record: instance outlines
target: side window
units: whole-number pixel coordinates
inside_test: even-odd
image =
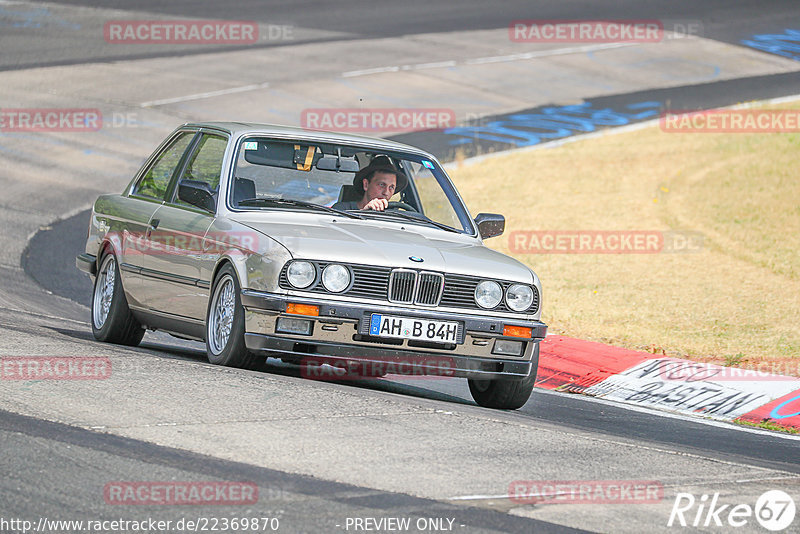
[[[211,189],[217,189],[219,185],[224,155],[228,142],[227,138],[220,136],[208,134],[204,134],[189,160],[180,179],[200,181],[207,183]],[[190,205],[183,201],[176,199],[177,204]],[[174,195],[177,197],[177,187]]]
[[[180,161],[187,147],[195,134],[194,132],[186,132],[179,135],[157,158],[150,168],[134,187],[133,194],[161,200],[164,199],[168,186],[176,168]]]

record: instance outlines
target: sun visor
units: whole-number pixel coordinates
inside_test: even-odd
[[[309,172],[323,154],[317,150],[317,146],[259,141],[245,141],[243,145],[245,161],[252,164],[295,169]]]

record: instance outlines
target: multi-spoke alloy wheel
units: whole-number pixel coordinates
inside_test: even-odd
[[[98,279],[95,285],[93,307],[92,311],[94,324],[96,328],[102,328],[106,321],[111,307],[112,299],[114,295],[114,287],[116,279],[116,261],[112,255],[108,255],[104,260],[100,270],[97,275]]]
[[[218,354],[224,350],[229,340],[235,311],[235,288],[233,280],[230,275],[225,275],[218,283],[211,306],[209,330],[209,347],[214,354]]]
[[[95,278],[91,312],[93,333],[95,338],[101,341],[134,346],[140,342],[144,334],[145,330],[132,314],[127,303],[120,276],[117,260],[113,253],[107,251],[101,258],[100,267]]]
[[[206,335],[207,355],[210,362],[216,364],[235,367],[253,368],[260,359],[247,350],[244,339],[244,312],[239,295],[240,287],[236,273],[231,264],[226,264],[218,272],[215,279],[209,302],[206,324]]]

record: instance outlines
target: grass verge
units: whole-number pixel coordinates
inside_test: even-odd
[[[771,420],[767,420],[757,423],[739,419],[737,419],[732,422],[740,425],[769,430],[783,432],[791,434],[798,434],[800,431],[796,428],[784,426],[773,422]]]
[[[797,164],[800,147],[800,134],[749,134],[667,133],[656,127],[565,144],[561,147],[502,155],[452,170],[452,176],[472,212],[502,212],[507,220],[505,236],[487,240],[486,245],[515,257],[535,270],[543,282],[543,320],[551,326],[549,331],[624,347],[708,362],[766,369],[779,374],[800,376],[800,181]],[[618,231],[663,231],[703,238],[689,250],[638,254],[537,254],[510,241],[516,231],[579,231],[591,232]],[[800,101],[780,107],[800,109]]]

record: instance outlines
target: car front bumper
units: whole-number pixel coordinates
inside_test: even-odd
[[[97,272],[97,260],[96,256],[86,253],[82,253],[76,257],[76,267],[91,276],[95,276]]]
[[[493,318],[465,313],[424,310],[388,305],[378,305],[289,296],[244,289],[240,295],[245,311],[245,339],[248,350],[276,356],[335,364],[345,359],[372,364],[393,364],[398,368],[405,364],[426,374],[487,379],[523,379],[535,371],[538,364],[538,344],[546,335],[547,326],[539,321],[505,318]],[[404,339],[389,339],[370,336],[365,326],[373,313],[459,323],[461,342],[448,344]],[[280,317],[289,317],[313,322],[309,334],[278,333],[276,326]],[[318,306],[318,316],[287,314],[287,305],[291,303]],[[497,340],[514,341],[522,343],[518,355],[496,354]],[[531,336],[523,338],[503,335],[505,325],[531,328]]]

